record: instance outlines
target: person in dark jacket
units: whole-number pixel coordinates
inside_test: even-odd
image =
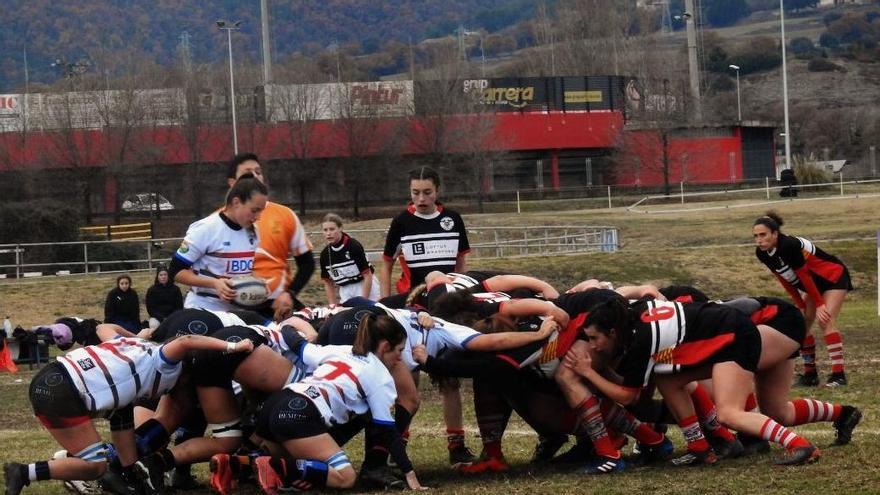
[[[172,313],[183,308],[183,298],[179,287],[170,279],[168,269],[165,265],[159,265],[153,285],[148,290],[146,296],[146,307],[150,320],[150,326],[157,325],[160,323]]]
[[[140,316],[139,297],[135,290],[131,288],[131,276],[124,274],[117,277],[116,287],[109,292],[105,301],[104,318],[104,323],[113,323],[121,326],[132,333],[137,333],[140,329]]]

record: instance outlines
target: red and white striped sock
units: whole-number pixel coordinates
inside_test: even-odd
[[[810,399],[798,399],[790,401],[794,407],[795,415],[792,426],[800,425],[810,423],[819,422],[834,421],[839,417],[842,407],[840,404],[836,404]]]
[[[733,436],[727,428],[720,424],[717,418],[717,411],[716,406],[706,391],[701,385],[697,384],[695,390],[690,394],[701,425],[706,434],[730,442],[734,440]]]
[[[791,431],[773,420],[768,418],[760,430],[761,434],[761,438],[770,441],[780,444],[786,449],[809,446],[810,442]]]
[[[613,458],[619,458],[620,454],[619,450],[615,449],[610,439],[603,420],[598,400],[594,396],[590,396],[579,405],[575,409],[580,419],[581,426],[589,436],[592,441],[597,454],[601,456]]]
[[[691,416],[680,420],[678,424],[687,443],[687,451],[693,451],[702,452],[711,448],[704,436],[696,415]]]
[[[609,400],[602,400],[601,403],[602,414],[606,424],[609,427],[631,436],[640,442],[646,445],[656,445],[662,442],[665,437],[654,430],[649,426],[639,420],[625,409],[617,404]]]
[[[824,340],[828,351],[832,366],[832,373],[844,373],[844,352],[842,336],[839,332],[833,332],[824,336]]]

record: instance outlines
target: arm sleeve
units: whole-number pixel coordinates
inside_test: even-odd
[[[296,214],[292,210],[290,211],[293,216],[294,232],[290,240],[289,249],[290,253],[295,257],[309,253],[312,251],[313,247],[304,228]]]
[[[309,251],[305,253],[294,257],[297,268],[296,273],[288,289],[295,294],[297,294],[305,287],[312,275],[315,269],[315,262],[313,253]]]
[[[169,267],[169,277],[172,281],[178,272],[184,270],[189,269],[192,264],[182,258],[178,258],[175,253],[176,256],[172,257]]]
[[[470,251],[470,247],[467,232],[463,219],[458,214],[458,220],[457,224],[459,227],[459,233],[460,233],[458,250],[460,254],[465,254]]]
[[[816,307],[824,305],[824,300],[813,279],[810,271],[805,265],[795,271],[802,285],[809,296],[813,301]]]
[[[115,318],[115,311],[113,299],[113,291],[111,290],[107,295],[105,300],[104,311],[104,322],[112,322]]]
[[[805,308],[805,304],[801,295],[797,288],[789,283],[779,275],[774,272],[774,275],[779,282],[787,292],[794,302],[797,307],[801,309]]]
[[[330,247],[326,246],[321,252],[319,256],[320,273],[320,277],[325,280],[331,280],[330,274],[327,269],[329,264],[329,251]]]
[[[395,217],[392,221],[387,234],[383,254],[386,259],[390,260],[394,259],[397,254],[397,251],[400,244],[400,238],[402,235],[402,227],[398,217]]]
[[[372,270],[372,266],[367,259],[363,246],[356,240],[352,238],[350,241],[350,250],[352,258],[360,272],[362,273],[367,270]]]

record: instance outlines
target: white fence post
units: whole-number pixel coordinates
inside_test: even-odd
[[[608,208],[611,209],[612,207],[611,188],[611,186],[608,186],[607,188],[608,202]]]
[[[769,177],[765,177],[765,183],[766,199],[770,199],[769,181]]]

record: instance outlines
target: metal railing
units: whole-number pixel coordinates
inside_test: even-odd
[[[101,272],[152,270],[157,263],[169,261],[182,238],[165,238],[146,240],[76,241],[71,242],[0,244],[0,275],[18,278],[51,275],[87,274]],[[521,227],[472,227],[468,229],[471,257],[483,259],[580,253],[593,251],[614,252],[619,247],[618,228],[609,226],[549,225]],[[353,229],[345,231],[359,240],[372,260],[380,259],[387,229]],[[320,232],[308,232],[316,246],[323,244]],[[321,250],[316,247],[315,257]]]

